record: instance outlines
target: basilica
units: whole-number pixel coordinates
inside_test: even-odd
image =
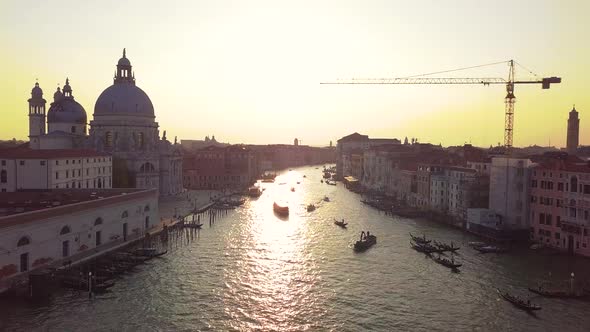
[[[166,137],[166,130],[160,138],[153,105],[147,94],[137,86],[131,63],[123,49],[123,54],[117,64],[113,84],[104,90],[97,99],[94,108],[93,119],[88,122],[87,114],[83,106],[75,100],[72,88],[67,78],[62,90],[58,87],[53,96],[53,101],[46,113],[45,108],[46,101],[43,97],[43,92],[38,83],[33,87],[29,101],[29,149],[41,150],[91,149],[101,153],[106,153],[112,156],[112,187],[129,188],[158,188],[160,195],[172,195],[182,191],[182,151],[178,142],[170,143]]]

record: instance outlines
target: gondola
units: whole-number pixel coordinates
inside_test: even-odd
[[[529,287],[528,289],[529,291],[534,293],[545,297],[562,298],[572,298],[576,299],[585,298],[589,297],[590,294],[582,293],[573,293],[561,290],[556,290],[552,291],[550,290],[546,290],[540,287],[535,288]]]
[[[530,301],[525,302],[525,301],[519,298],[514,296],[507,293],[502,292],[498,289],[496,289],[499,294],[507,301],[511,303],[518,308],[524,310],[528,311],[532,311],[541,310],[542,308],[541,306],[530,303]]]
[[[438,253],[442,253],[445,251],[444,250],[436,248],[428,243],[422,243],[410,242],[412,248],[419,252],[421,252],[427,254]]]
[[[313,204],[309,204],[307,207],[307,212],[311,212],[315,210],[316,208],[317,207]]]
[[[361,234],[360,240],[356,241],[353,248],[355,252],[361,252],[365,251],[371,247],[375,244],[376,244],[376,236],[372,235],[369,232],[365,233],[364,230]]]
[[[424,237],[417,237],[415,236],[411,233],[409,233],[413,241],[417,243],[418,244],[428,244],[432,241],[426,239],[425,235],[422,236]]]
[[[506,248],[489,245],[487,246],[486,246],[475,247],[473,248],[481,253],[502,253],[507,251],[507,249]]]
[[[449,260],[449,259],[442,257],[440,255],[437,257],[433,257],[433,260],[438,263],[442,265],[452,269],[456,269],[462,266],[462,264],[454,262],[454,259]]]
[[[451,245],[449,245],[445,243],[437,242],[435,239],[434,244],[434,246],[445,251],[454,252],[460,249],[460,247],[455,247],[452,242]]]
[[[346,228],[348,224],[343,221],[345,220],[339,221],[335,219],[334,220],[334,224],[342,228]]]

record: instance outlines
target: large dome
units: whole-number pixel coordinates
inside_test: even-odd
[[[115,83],[101,93],[96,102],[94,110],[94,115],[134,115],[154,117],[154,110],[152,102],[146,93],[134,84],[130,83]]]
[[[47,123],[64,123],[87,124],[87,116],[86,112],[82,106],[72,98],[63,98],[52,103],[47,113]]]

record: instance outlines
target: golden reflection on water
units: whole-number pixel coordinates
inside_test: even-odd
[[[226,312],[241,322],[233,322],[236,329],[252,329],[289,330],[296,326],[301,327],[301,322],[295,323],[307,308],[305,304],[313,301],[310,289],[314,283],[314,272],[309,269],[311,258],[306,256],[305,249],[308,221],[306,215],[307,196],[304,184],[305,179],[298,171],[289,171],[277,177],[274,183],[260,183],[265,190],[259,198],[250,201],[246,211],[249,215],[246,221],[249,225],[243,225],[241,238],[246,239],[236,261],[237,271],[225,271],[234,274],[226,277],[240,284],[242,289],[247,289],[247,294],[240,294],[241,303],[226,303]],[[290,212],[288,217],[280,217],[273,212],[274,201],[288,204]],[[225,301],[228,302],[234,295],[230,289]]]

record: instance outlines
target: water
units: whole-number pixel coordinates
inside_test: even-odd
[[[558,256],[542,256],[521,250],[506,255],[480,254],[465,245],[478,239],[457,230],[425,220],[414,220],[387,216],[361,203],[359,196],[346,190],[342,185],[332,186],[320,183],[321,169],[305,167],[286,172],[273,184],[263,184],[267,189],[260,198],[248,201],[244,206],[218,219],[210,228],[208,224],[198,233],[187,233],[178,241],[172,241],[168,254],[139,267],[137,271],[117,279],[112,292],[90,300],[83,294],[65,291],[44,304],[8,301],[0,303],[0,329],[10,330],[95,331],[196,331],[256,330],[271,331],[407,331],[535,331],[539,330],[588,331],[590,327],[590,302],[535,297],[525,289],[550,272],[554,279],[566,279],[573,270],[578,278],[590,278],[590,260]],[[409,248],[408,232],[419,234],[462,245],[458,259],[464,264],[459,273],[455,273]],[[497,297],[496,287],[530,298],[544,308],[535,316],[521,311]],[[369,230],[378,237],[378,244],[363,254],[355,254],[350,247],[362,230]],[[279,219],[272,211],[272,202],[281,199],[289,202],[291,213],[287,220]],[[342,229],[333,224],[333,217],[349,221],[348,230]],[[306,212],[305,206],[312,202],[319,206],[313,213]],[[325,194],[331,202],[321,202]]]

